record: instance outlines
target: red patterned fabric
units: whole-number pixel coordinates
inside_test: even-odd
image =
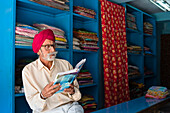
[[[103,55],[104,71],[104,75],[105,95],[105,107],[109,107],[126,101],[130,100],[129,92],[128,77],[128,70],[127,51],[126,35],[125,16],[125,8],[119,5],[113,3],[106,0],[100,0],[101,4],[101,8],[102,28],[102,33],[103,51]]]

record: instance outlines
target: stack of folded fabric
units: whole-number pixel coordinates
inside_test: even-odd
[[[167,88],[165,87],[157,86],[153,86],[149,88],[146,95],[144,96],[147,98],[154,98],[158,99],[167,98],[165,97],[169,94]]]
[[[88,30],[80,29],[74,29],[73,33],[74,37],[75,37],[81,40],[80,44],[81,42],[81,49],[83,50],[92,51],[96,51],[100,48],[97,46],[98,40],[97,33],[86,31]]]
[[[139,54],[141,54],[142,48],[140,46],[132,45],[128,44],[128,45],[127,49],[128,53]]]
[[[150,48],[149,48],[145,46],[144,49],[144,55],[153,55]]]
[[[127,27],[132,29],[137,30],[136,21],[136,17],[133,15],[129,13],[127,13]]]
[[[153,25],[148,22],[144,22],[144,29],[143,27],[144,33],[152,35],[153,31]]]
[[[15,93],[21,93],[21,88],[23,87],[22,80],[22,71],[25,66],[33,61],[34,60],[26,58],[24,59],[20,59],[16,66],[15,71],[15,90],[16,88]]]
[[[80,45],[80,40],[78,38],[74,37],[73,38],[73,49],[80,50],[81,50]]]
[[[74,13],[81,14],[79,15],[85,16],[91,18],[93,18],[94,19],[96,14],[94,10],[88,9],[83,7],[77,6],[73,6],[73,9]]]
[[[128,65],[128,76],[129,78],[133,77],[137,77],[140,76],[139,68],[136,66],[132,65]]]
[[[50,26],[46,24],[41,24],[35,23],[37,24],[33,24],[33,26],[37,27],[40,31],[46,29],[51,29],[53,32],[55,36],[55,40],[56,48],[67,48],[67,41],[65,37],[65,32],[62,30],[58,28],[51,26]]]
[[[97,105],[95,101],[93,96],[89,95],[84,95],[79,102],[80,104],[83,108],[85,113],[89,113],[95,111],[97,107]]]
[[[79,85],[82,85],[93,84],[93,79],[91,73],[87,70],[81,70],[78,75],[77,79],[79,83]]]
[[[144,68],[144,74],[145,76],[149,75],[153,75],[153,72],[147,68],[146,67],[145,65]]]
[[[65,3],[70,1],[66,0],[31,0],[29,1],[35,2],[39,4],[40,4],[51,7],[56,8],[62,10],[69,10],[69,6]]]
[[[40,31],[34,27],[33,27],[29,25],[21,24],[17,23],[16,27],[15,30],[16,28],[15,33],[16,33],[15,40],[15,45],[30,46],[32,46],[33,39],[35,35]]]

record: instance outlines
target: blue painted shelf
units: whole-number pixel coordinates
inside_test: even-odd
[[[137,75],[133,77],[128,77],[129,80],[140,79],[141,77],[141,75]]]
[[[84,85],[80,85],[80,88],[85,88],[95,86],[98,84],[94,83],[92,84]]]
[[[91,84],[85,85],[81,85],[78,87],[83,88],[92,87],[98,85],[95,83]],[[21,97],[26,95],[23,93],[19,93],[14,95],[16,96],[14,97]]]
[[[126,28],[126,29],[128,32],[137,33],[141,33],[137,30],[135,30],[130,28]]]
[[[141,54],[139,54],[131,53],[128,52],[128,55],[139,56],[143,55]]]
[[[10,49],[10,55],[6,54],[11,57],[7,59],[13,60],[12,65],[10,60],[8,64],[8,69],[10,69],[8,78],[12,78],[9,80],[9,84],[11,84],[11,90],[7,90],[6,92],[10,91],[9,96],[5,96],[5,98],[11,98],[5,104],[10,106],[0,110],[2,111],[10,109],[10,111],[6,111],[7,113],[22,112],[20,113],[26,112],[31,113],[26,109],[30,109],[27,104],[26,100],[16,97],[23,97],[25,94],[15,94],[14,89],[15,91],[15,70],[16,66],[21,59],[24,58],[37,59],[38,55],[33,53],[31,46],[23,46],[15,45],[15,28],[16,22],[29,25],[33,25],[35,23],[42,23],[62,29],[65,33],[68,43],[68,49],[60,48],[56,48],[56,51],[58,51],[57,58],[64,59],[68,61],[74,66],[79,61],[83,58],[87,58],[87,61],[83,67],[89,70],[93,77],[94,84],[80,86],[82,94],[88,94],[93,96],[97,105],[100,109],[102,106],[100,96],[98,92],[101,90],[100,85],[100,81],[101,73],[99,69],[100,68],[99,51],[95,52],[91,51],[77,50],[73,50],[73,28],[80,29],[80,28],[85,29],[88,31],[95,32],[99,37],[99,17],[98,19],[99,11],[99,0],[69,0],[69,3],[65,3],[69,5],[70,9],[69,11],[65,10],[62,10],[50,7],[33,2],[29,0],[16,0],[12,1],[6,0],[4,4],[11,4],[8,6],[3,6],[1,5],[4,12],[10,7],[10,11],[8,11],[9,15],[1,14],[6,18],[10,18],[10,23],[6,24],[7,28],[11,28],[11,31],[5,29],[4,32],[8,31],[9,32],[2,36],[10,40],[3,40],[4,44],[7,42],[11,48],[13,45],[15,49]],[[73,12],[73,6],[79,6],[94,10],[96,14],[95,19],[80,15]],[[24,106],[23,108],[19,107],[22,105]],[[24,102],[27,105],[23,105]],[[5,75],[8,73],[4,73]],[[13,70],[13,72],[10,71]],[[6,77],[8,76],[3,76]],[[88,88],[88,93],[87,91]]]
[[[85,85],[81,85],[78,87],[83,88],[92,87],[98,85],[95,83],[91,84]],[[14,97],[22,97],[26,95],[23,93],[19,93],[14,95],[16,96]]]
[[[154,77],[154,75],[144,75],[144,78],[149,78]]]
[[[144,36],[148,37],[152,37],[152,35],[144,33]]]
[[[61,48],[57,48],[54,50],[59,51],[69,51],[69,49]]]
[[[128,13],[134,16],[130,16],[135,20],[135,25],[133,26],[136,26],[137,30],[131,29],[126,26],[127,42],[127,43],[137,45],[143,48],[146,46],[147,47],[151,49],[152,55],[145,55],[145,51],[143,50],[142,49],[141,54],[138,54],[128,53],[128,63],[133,65],[138,66],[139,70],[141,74],[141,77],[133,78],[134,81],[136,81],[145,85],[145,87],[149,87],[153,85],[158,85],[159,82],[156,81],[158,81],[157,70],[157,48],[156,29],[156,21],[154,17],[130,5],[125,3],[125,4],[122,5],[126,8],[126,16],[128,16],[127,13]],[[144,33],[144,22],[148,22],[149,23],[153,26],[152,35]],[[154,74],[154,76],[150,77],[151,76],[147,76],[148,79],[144,79],[146,78],[144,75],[144,66],[145,66],[151,70]],[[133,25],[131,24],[129,24],[129,25]],[[133,79],[132,78],[128,78],[131,79]],[[128,26],[128,22],[127,24]],[[126,19],[127,21],[127,18]]]
[[[144,55],[144,57],[154,57],[156,55],[151,54],[153,55]]]
[[[23,93],[19,93],[14,95],[16,96],[14,97],[21,97],[26,95]]]
[[[74,13],[73,12],[73,17],[76,21],[77,20],[85,22],[90,21],[97,22],[97,19],[95,19],[84,16]]]
[[[26,8],[26,9],[38,12],[43,12],[49,14],[55,15],[63,13],[69,13],[69,11],[63,10],[58,9],[50,7],[36,3],[28,0],[17,0],[17,7],[19,7]]]
[[[15,45],[15,48],[18,49],[25,49],[32,50],[32,46],[27,46]]]
[[[74,48],[73,52],[82,53],[96,53],[98,52],[91,51],[79,50],[75,50]]]

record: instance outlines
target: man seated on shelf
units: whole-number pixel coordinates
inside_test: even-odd
[[[42,113],[40,112],[47,113],[84,113],[84,111],[81,105],[79,105],[77,101],[81,99],[81,94],[79,90],[79,86],[77,80],[74,80],[73,84],[71,84],[69,88],[65,89],[62,93],[55,93],[61,88],[60,84],[57,84],[53,85],[54,83],[53,81],[55,77],[58,72],[63,72],[72,69],[71,65],[68,61],[60,59],[56,59],[55,42],[55,37],[52,30],[48,29],[46,29],[35,35],[32,46],[34,52],[38,54],[39,58],[33,62],[25,66],[22,72],[22,76],[25,94],[26,99],[29,105],[33,111],[33,113]]]

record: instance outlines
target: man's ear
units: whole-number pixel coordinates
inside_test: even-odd
[[[40,52],[40,49],[37,53],[39,56],[41,51]]]

